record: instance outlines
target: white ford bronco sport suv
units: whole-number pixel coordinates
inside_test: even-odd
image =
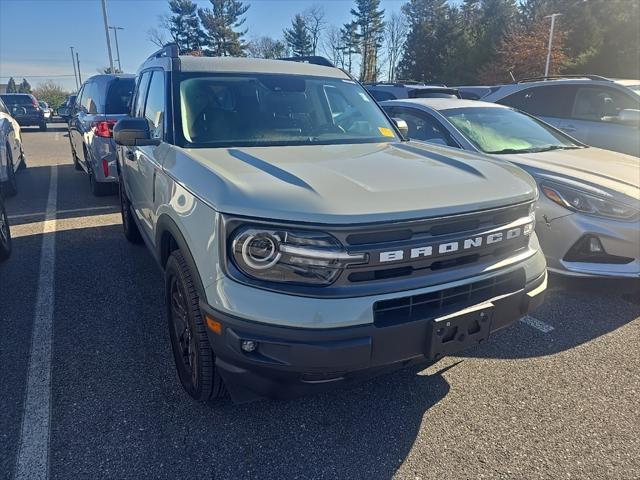
[[[212,400],[228,391],[236,402],[262,397],[291,397],[450,354],[486,340],[489,334],[514,322],[541,302],[546,285],[545,261],[533,229],[537,191],[533,179],[513,165],[463,151],[409,142],[360,84],[335,67],[295,61],[179,56],[175,46],[167,46],[145,61],[138,73],[130,117],[115,124],[123,224],[126,237],[134,243],[143,239],[164,271],[170,336],[179,378],[186,391],[197,400]]]

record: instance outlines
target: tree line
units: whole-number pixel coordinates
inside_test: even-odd
[[[249,56],[263,58],[322,55],[364,82],[406,80],[453,84],[494,83],[543,74],[549,33],[549,14],[560,13],[553,41],[551,73],[590,73],[616,77],[640,78],[640,60],[637,49],[640,39],[640,2],[635,0],[464,0],[457,5],[445,0],[408,0],[398,12],[387,15],[380,5],[380,0],[355,0],[348,21],[341,25],[328,25],[323,7],[318,4],[295,15],[284,29],[281,38],[261,36],[247,40],[248,30],[243,27],[250,4],[239,0],[209,0],[212,8],[199,8],[193,0],[168,0],[169,13],[163,17],[159,27],[149,32],[149,39],[157,45],[176,42],[183,54],[214,56]]]
[[[249,56],[263,58],[322,55],[364,82],[406,80],[453,84],[491,83],[542,75],[546,59],[550,13],[561,13],[555,28],[550,74],[590,73],[616,77],[640,78],[640,60],[637,49],[640,42],[640,2],[634,0],[470,0],[454,4],[446,0],[408,0],[399,11],[388,14],[381,8],[380,0],[354,0],[349,19],[342,25],[329,25],[323,6],[315,5],[295,15],[283,29],[282,37],[258,36],[247,40],[248,32],[244,25],[250,4],[240,0],[210,0],[210,8],[199,8],[193,0],[168,0],[169,13],[163,16],[159,26],[149,32],[149,40],[160,46],[170,42],[177,43],[182,54],[210,56]]]

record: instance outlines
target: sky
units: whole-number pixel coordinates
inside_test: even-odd
[[[100,68],[109,65],[106,40],[100,0],[0,0],[0,83],[6,83],[11,75],[19,82],[24,76],[33,87],[46,80],[52,80],[69,90],[76,89],[71,58],[70,45],[78,52],[83,80],[97,73]],[[148,30],[158,26],[159,16],[168,12],[167,0],[107,0],[109,25],[125,28],[117,32],[123,71],[134,73],[147,56],[158,48],[148,40]],[[338,27],[350,20],[349,10],[354,6],[354,0],[245,0],[251,5],[247,13],[245,26],[248,30],[247,39],[267,35],[281,39],[283,28],[288,27],[293,16],[314,4],[324,6],[328,24]],[[387,12],[398,11],[405,0],[381,0],[381,6]],[[200,7],[210,6],[209,0],[195,0]],[[115,47],[112,35],[112,46],[116,60]]]

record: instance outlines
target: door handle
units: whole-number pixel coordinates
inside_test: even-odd
[[[129,149],[127,149],[125,153],[126,158],[130,161],[135,161],[135,155],[133,151]]]

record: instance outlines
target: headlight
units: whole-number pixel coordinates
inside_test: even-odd
[[[553,183],[542,183],[541,188],[546,197],[561,206],[577,212],[619,219],[630,219],[638,215],[638,210],[610,199],[606,199],[577,189]]]
[[[335,238],[327,234],[319,232],[275,230],[248,227],[239,229],[231,236],[231,255],[234,265],[244,274],[252,278],[265,281],[287,283],[296,283],[316,285],[328,285],[334,282],[344,268],[349,265],[364,263],[367,259],[365,254],[353,254],[346,252]]]

